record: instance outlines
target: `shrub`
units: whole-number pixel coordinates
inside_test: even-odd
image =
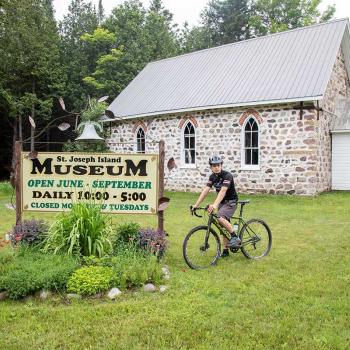
[[[118,245],[131,244],[138,244],[139,236],[140,225],[136,223],[124,223],[126,224],[121,224],[117,227],[116,232],[116,247],[118,247]]]
[[[73,204],[72,210],[68,213],[63,213],[55,223],[50,228],[47,238],[44,243],[44,252],[53,251],[55,254],[60,252],[72,255],[88,256],[93,255],[100,257],[111,252],[112,248],[111,242],[109,238],[111,234],[110,217],[102,214],[100,206],[92,203],[82,203]]]
[[[34,246],[40,244],[44,239],[47,233],[49,226],[44,220],[39,220],[33,219],[31,220],[25,220],[15,225],[9,233],[10,239],[13,245],[21,244],[25,244]]]
[[[137,248],[129,247],[128,249],[120,250],[117,255],[113,257],[111,262],[118,278],[118,286],[121,288],[127,288],[141,286],[145,283],[152,282],[156,284],[159,284],[161,280],[161,268],[156,257],[148,254],[145,254]]]
[[[139,243],[141,248],[157,256],[159,260],[164,254],[167,248],[168,244],[167,240],[166,239],[165,232],[164,232],[150,228],[144,228],[139,231]]]
[[[65,289],[68,280],[71,275],[79,264],[77,260],[66,255],[47,255],[27,249],[22,249],[15,259],[8,264],[3,266],[0,276],[0,291],[8,291],[10,299],[18,299],[36,292],[43,289],[56,291],[60,291]]]
[[[112,267],[98,266],[85,266],[77,270],[76,270],[69,280],[67,284],[67,291],[70,292],[85,295],[92,295],[109,289],[115,282],[115,273]]]
[[[100,259],[95,257],[88,257],[84,258],[85,263],[90,266],[104,266],[113,268],[115,274],[115,278],[114,282],[116,286],[123,289],[142,285],[148,282],[152,282],[156,284],[160,283],[162,274],[160,265],[158,263],[156,257],[142,251],[135,246],[129,245],[119,246],[119,249],[115,252],[115,256],[105,257]]]

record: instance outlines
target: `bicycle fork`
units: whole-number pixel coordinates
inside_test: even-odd
[[[210,214],[208,222],[207,231],[205,237],[205,239],[203,247],[200,248],[202,249],[200,250],[205,251],[210,247],[208,242],[209,240],[210,230],[213,219],[213,215],[211,214]]]

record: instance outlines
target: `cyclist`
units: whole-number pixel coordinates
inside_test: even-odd
[[[194,209],[200,205],[213,186],[216,190],[217,196],[213,204],[209,205],[208,212],[211,213],[218,209],[218,213],[217,214],[219,223],[231,234],[231,239],[229,240],[223,235],[223,242],[224,248],[221,256],[225,257],[229,256],[229,248],[237,247],[241,242],[240,238],[234,233],[230,220],[236,210],[238,198],[235,188],[232,174],[230,172],[223,170],[222,166],[223,162],[220,156],[215,155],[209,158],[209,164],[212,172],[207,183],[196,202],[192,207]]]

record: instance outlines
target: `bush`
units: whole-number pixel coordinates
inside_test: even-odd
[[[148,254],[148,253],[140,251],[140,249],[131,245],[120,246],[115,253],[115,256],[99,258],[89,257],[84,258],[85,264],[92,266],[104,266],[113,268],[115,275],[115,285],[121,289],[139,286],[141,286],[145,283],[152,282],[156,284],[160,283],[162,274],[161,269],[156,257]]]
[[[13,245],[21,244],[25,244],[34,246],[40,244],[44,239],[47,234],[49,226],[44,220],[39,220],[33,219],[31,220],[25,220],[15,225],[9,233],[10,239]]]
[[[144,254],[137,249],[130,248],[122,251],[119,251],[117,255],[113,257],[111,262],[118,278],[118,286],[121,288],[127,288],[141,286],[146,283],[152,282],[155,284],[160,284],[162,272],[156,257],[148,254]]]
[[[114,247],[114,249],[118,251],[128,249],[128,246],[134,246],[157,256],[158,259],[162,257],[167,249],[168,243],[166,239],[165,233],[151,228],[141,228],[139,224],[135,223],[126,223],[118,226],[116,232],[116,237]]]
[[[44,252],[52,251],[54,253],[67,253],[71,255],[84,256],[94,255],[100,257],[112,251],[112,245],[109,238],[111,234],[112,230],[110,226],[111,217],[102,214],[100,206],[92,203],[82,203],[73,204],[72,210],[68,213],[63,213],[55,223],[50,227],[48,235],[44,243]]]
[[[116,247],[117,249],[119,245],[130,244],[138,244],[139,239],[139,235],[140,225],[136,223],[126,223],[118,226],[116,230]]]
[[[85,266],[75,271],[69,280],[67,284],[67,291],[70,292],[85,295],[93,295],[99,292],[107,290],[116,283],[115,278],[115,273],[112,267],[98,266]]]
[[[36,292],[43,289],[47,290],[60,291],[64,291],[69,278],[79,264],[77,260],[66,255],[47,255],[27,249],[22,249],[12,262],[3,266],[0,276],[0,291],[8,291],[10,299],[18,299]]]
[[[150,252],[152,254],[156,255],[159,260],[164,254],[167,248],[168,244],[166,237],[164,232],[160,231],[150,228],[144,228],[146,229],[141,229],[139,232],[139,243],[141,248],[145,250]]]

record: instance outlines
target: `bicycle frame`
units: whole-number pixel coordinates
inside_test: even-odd
[[[208,227],[205,239],[205,245],[203,246],[207,247],[208,246],[208,242],[210,230],[213,224],[217,229],[218,230],[220,235],[224,236],[226,239],[230,240],[231,236],[230,235],[225,228],[222,227],[218,220],[217,214],[211,213],[209,216],[207,225]],[[240,211],[239,216],[233,216],[232,219],[238,221],[238,228],[237,233],[239,234],[242,228],[246,223],[246,222],[243,218],[243,211],[244,205],[240,204]],[[254,236],[250,239],[241,243],[240,247],[250,244],[254,244],[260,240],[260,239],[253,230],[249,227],[247,227],[247,231],[249,235],[248,229],[253,235]]]

